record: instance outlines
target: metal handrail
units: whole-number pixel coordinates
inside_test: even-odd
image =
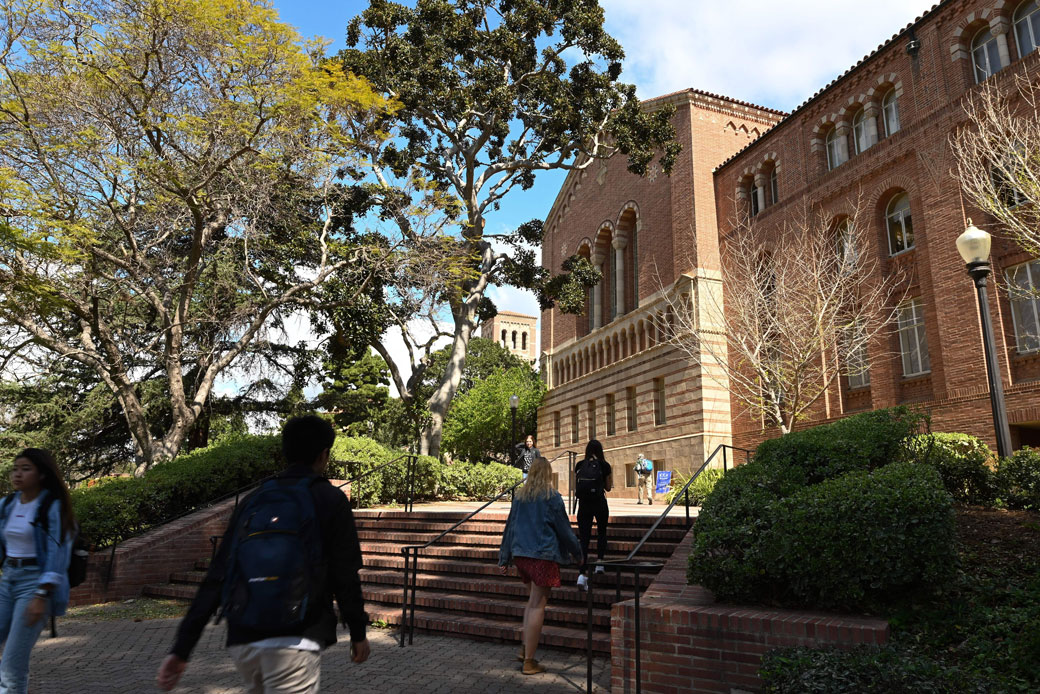
[[[414,627],[419,553],[431,546],[486,509],[509,493],[511,501],[517,488],[526,482],[525,478],[506,489],[424,544],[420,545],[408,545],[401,548],[404,561],[402,614],[400,647],[405,647],[405,635],[407,631],[409,646],[414,642]],[[551,463],[566,454],[574,452],[566,451],[559,454],[549,461]],[[409,613],[409,586],[411,586],[410,617]],[[409,584],[409,566],[411,562],[411,584]]]

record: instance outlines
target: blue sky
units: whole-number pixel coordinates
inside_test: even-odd
[[[933,0],[873,0],[865,5],[861,0],[788,0],[782,3],[751,0],[603,0],[607,30],[622,42],[627,55],[623,79],[636,84],[641,99],[693,87],[784,110],[793,109],[933,5]],[[274,0],[283,20],[295,26],[305,37],[322,36],[332,41],[330,53],[343,48],[346,23],[368,5],[361,0]],[[489,229],[499,231],[547,214],[565,175],[561,172],[540,173],[532,191],[514,193],[499,212],[489,216]],[[531,293],[505,288],[490,293],[501,309],[537,314],[537,305]]]

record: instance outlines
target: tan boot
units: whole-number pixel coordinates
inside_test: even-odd
[[[532,675],[545,672],[545,667],[541,665],[536,659],[525,659],[523,664],[522,673],[525,675]]]
[[[526,660],[525,653],[525,649],[523,645],[521,645],[521,648],[519,653],[516,657],[518,661],[522,663]]]

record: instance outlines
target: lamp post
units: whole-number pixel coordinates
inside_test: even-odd
[[[997,442],[998,454],[1001,458],[1009,456],[1012,448],[1001,377],[996,356],[994,336],[987,299],[987,278],[991,271],[990,260],[991,236],[986,232],[974,226],[969,218],[967,228],[956,240],[957,249],[967,266],[968,273],[974,281],[977,291],[980,319],[983,335],[985,356],[993,418]]]
[[[516,434],[516,415],[519,402],[519,397],[514,394],[509,397],[509,402],[512,418],[512,435],[510,441],[510,458],[514,467],[516,464],[515,454]]]

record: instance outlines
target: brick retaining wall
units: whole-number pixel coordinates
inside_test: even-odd
[[[686,584],[686,567],[692,540],[692,529],[640,600],[642,691],[648,694],[732,694],[761,691],[761,682],[757,674],[764,653],[775,648],[790,646],[826,646],[849,647],[861,644],[884,644],[889,638],[889,625],[884,620],[801,611],[718,605],[709,590]],[[613,605],[611,624],[612,693],[619,694],[635,693],[634,599]]]

